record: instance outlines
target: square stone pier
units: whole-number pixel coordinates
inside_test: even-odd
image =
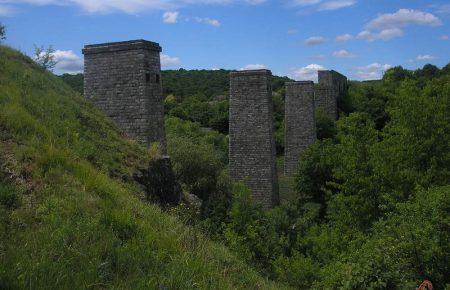
[[[285,157],[284,172],[286,176],[294,176],[297,171],[299,161],[305,150],[316,141],[315,115],[314,94],[314,83],[311,81],[300,81],[296,82],[290,82],[286,83],[285,114]]]
[[[142,40],[128,41],[86,45],[83,50],[85,62],[84,73],[84,96],[115,121],[119,127],[127,136],[147,145],[156,142],[160,143],[161,153],[166,154],[166,147],[164,117],[164,107],[162,94],[160,56],[161,48],[158,43]]]
[[[229,162],[230,174],[233,180],[244,182],[251,190],[255,201],[260,203],[266,209],[273,207],[279,203],[279,195],[277,177],[275,142],[274,137],[273,108],[271,84],[272,75],[269,70],[249,70],[230,73],[230,98],[229,121],[229,136],[230,140],[229,151]]]

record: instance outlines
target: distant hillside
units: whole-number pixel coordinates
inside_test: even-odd
[[[146,163],[155,155],[135,143],[122,137],[114,124],[57,77],[37,67],[31,59],[9,48],[0,46],[0,289],[235,289],[275,289],[284,287],[267,282],[221,245],[211,242],[196,230],[183,224],[154,205],[142,202],[138,197],[143,192],[129,180],[136,167]]]
[[[196,96],[205,98],[209,100],[214,97],[228,94],[229,86],[229,76],[230,70],[188,70],[180,69],[178,70],[168,70],[162,71],[163,88],[163,92],[165,96],[172,94],[178,97],[182,98],[190,96]],[[59,76],[75,90],[81,94],[83,94],[83,75],[81,74],[72,75],[68,74]],[[290,78],[274,76],[272,84],[274,92],[282,89],[285,82],[290,80]]]
[[[215,96],[228,94],[229,86],[229,78],[230,70],[188,70],[180,69],[178,70],[170,70],[162,71],[163,87],[164,94],[167,95],[172,94],[178,97],[196,96],[203,97],[210,99]],[[283,86],[285,81],[289,81],[290,78],[274,76],[272,84],[273,88],[273,91],[279,91]]]

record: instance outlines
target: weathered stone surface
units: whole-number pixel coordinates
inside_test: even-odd
[[[271,208],[279,203],[279,199],[276,164],[276,156],[274,136],[273,109],[271,90],[271,72],[267,70],[253,70],[249,71],[232,72],[230,76],[230,101],[229,136],[230,140],[229,155],[230,174],[234,181],[243,181],[251,190],[256,201],[262,204],[264,208]]]
[[[99,44],[93,45],[86,45],[83,50],[85,60],[84,75],[84,91],[85,97],[92,101],[95,105],[113,119],[124,132],[128,136],[146,144],[157,142],[161,143],[161,152],[166,153],[164,121],[164,109],[161,84],[160,61],[161,47],[156,43],[143,40],[131,41]]]
[[[311,81],[302,81],[298,82],[292,82],[286,83],[285,116],[285,157],[284,172],[286,176],[293,176],[297,171],[299,160],[306,149],[316,141],[316,132],[314,116],[315,109],[314,102],[314,83]]]
[[[338,101],[342,98],[345,93],[347,89],[347,78],[341,74],[335,71],[332,70],[328,71],[318,71],[318,75],[319,83],[315,87],[315,104],[316,108],[321,108],[328,116],[334,120],[338,118]]]
[[[338,116],[338,101],[343,97],[347,90],[347,78],[339,73],[331,70],[332,71],[319,71],[318,74],[319,83],[315,85],[311,82],[292,82],[286,84],[285,123],[286,128],[285,137],[285,166],[284,171],[286,176],[293,176],[297,170],[299,161],[306,148],[316,141],[316,131],[314,117],[315,109],[320,109],[332,119],[335,120]]]

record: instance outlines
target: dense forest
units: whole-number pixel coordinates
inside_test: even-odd
[[[282,193],[283,205],[270,211],[264,211],[252,202],[250,193],[243,185],[230,183],[227,173],[227,142],[228,106],[227,99],[228,71],[167,71],[163,73],[165,90],[166,122],[169,150],[176,174],[186,191],[199,197],[203,201],[200,209],[190,207],[183,204],[169,210],[187,224],[196,227],[213,239],[223,243],[260,273],[272,279],[298,288],[331,289],[413,289],[422,281],[429,278],[438,290],[449,287],[450,259],[450,64],[441,69],[431,65],[412,71],[397,67],[388,70],[380,81],[362,82],[350,81],[348,94],[339,102],[340,118],[336,123],[317,111],[316,117],[318,140],[307,152],[300,162],[298,173],[293,181],[280,177],[280,186],[293,188]],[[283,143],[284,78],[274,78],[275,125],[277,129],[277,151],[282,157]]]

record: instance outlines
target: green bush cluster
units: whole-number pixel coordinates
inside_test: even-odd
[[[165,104],[165,108],[168,115],[180,118],[186,120],[199,123],[202,127],[208,127],[218,131],[224,134],[228,134],[228,100],[224,100],[215,102],[209,102],[196,96],[184,98],[182,101],[178,101],[176,97],[170,94],[166,99]]]

